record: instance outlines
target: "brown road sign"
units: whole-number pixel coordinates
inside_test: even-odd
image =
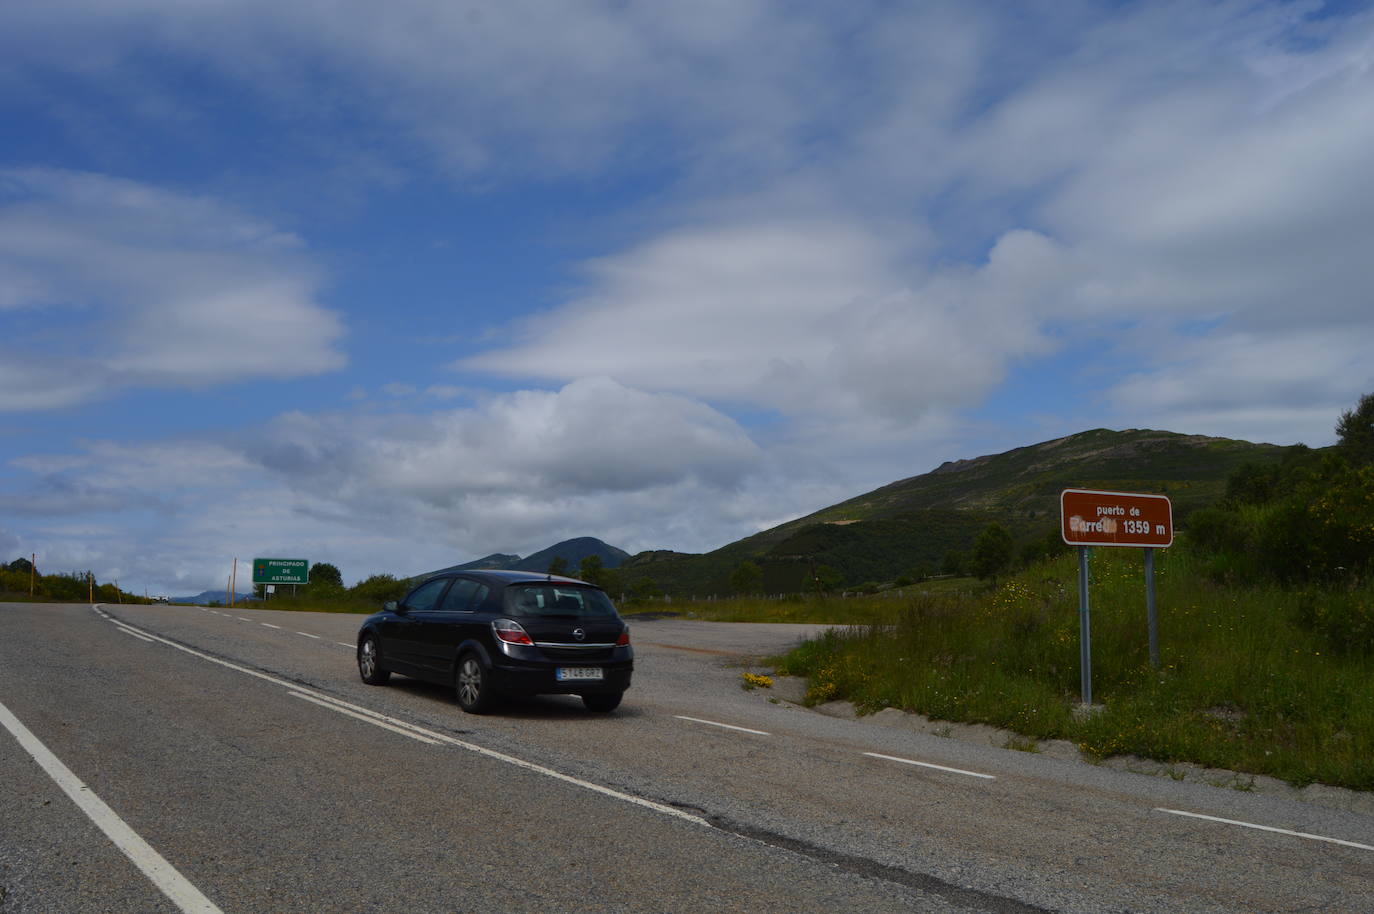
[[[1063,541],[1071,545],[1100,546],[1166,547],[1172,544],[1173,535],[1171,503],[1166,496],[1079,489],[1066,489],[1061,494],[1061,524]]]

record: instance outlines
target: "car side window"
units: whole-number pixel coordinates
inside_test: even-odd
[[[441,610],[445,612],[470,612],[473,595],[480,586],[477,582],[469,579],[456,579],[445,598]]]
[[[434,609],[449,582],[446,578],[427,582],[416,589],[405,599],[405,606],[410,610],[416,612],[430,611]]]

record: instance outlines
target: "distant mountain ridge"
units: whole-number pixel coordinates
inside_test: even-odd
[[[176,597],[170,597],[167,602],[175,604],[207,605],[213,602],[222,604],[226,601],[227,591],[223,590],[209,590],[194,596]],[[235,593],[234,598],[235,603],[248,601],[257,602],[256,598],[251,593]]]
[[[1051,535],[1058,528],[1058,494],[1065,488],[1093,488],[1169,495],[1177,521],[1220,498],[1231,473],[1245,463],[1275,464],[1294,448],[1162,431],[1095,429],[992,455],[947,462],[927,473],[903,479],[701,555],[661,551],[640,553],[622,565],[620,574],[627,586],[646,577],[672,595],[731,593],[729,574],[745,560],[761,565],[764,592],[800,591],[819,565],[835,568],[845,585],[892,580],[924,564],[938,563],[949,550],[967,550],[989,522],[1001,523],[1020,544]]]
[[[443,570],[473,570],[496,569],[512,569],[521,557],[517,554],[505,554],[495,553],[483,558],[449,568]]]
[[[600,558],[604,567],[612,569],[617,568],[631,557],[629,553],[593,537],[582,537],[565,541],[536,553],[520,561],[514,566],[515,570],[538,571],[546,571],[555,558],[563,558],[567,563],[569,573],[575,574],[583,559],[594,555]]]
[[[1095,429],[991,455],[946,462],[926,473],[902,479],[701,555],[654,549],[632,556],[591,536],[567,540],[525,558],[498,553],[433,572],[497,567],[542,572],[560,555],[573,576],[586,556],[597,554],[606,568],[619,569],[621,587],[630,588],[646,578],[671,595],[731,594],[730,575],[746,559],[760,565],[764,593],[802,591],[820,566],[835,569],[843,587],[870,581],[890,581],[923,567],[938,566],[949,551],[968,550],[981,531],[994,521],[1006,527],[1020,546],[1053,535],[1058,526],[1058,497],[1063,488],[1089,488],[1162,494],[1171,498],[1176,526],[1195,510],[1213,503],[1224,493],[1228,476],[1241,465],[1277,463],[1294,448],[1162,431]]]
[[[593,537],[579,537],[561,542],[522,559],[518,554],[505,554],[497,553],[469,562],[444,568],[414,576],[413,580],[441,573],[466,570],[501,569],[541,572],[547,571],[551,563],[557,558],[562,558],[567,566],[567,573],[575,576],[583,559],[594,555],[600,558],[604,567],[612,569],[617,568],[630,557],[629,553]]]

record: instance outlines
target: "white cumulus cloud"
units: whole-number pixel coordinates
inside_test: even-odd
[[[316,301],[320,278],[302,254],[298,240],[220,203],[101,175],[45,169],[0,170],[0,305],[10,330],[0,344],[5,356],[0,410],[46,409],[87,401],[127,386],[198,387],[250,378],[303,376],[341,368],[345,360],[335,345],[343,333],[339,318]]]

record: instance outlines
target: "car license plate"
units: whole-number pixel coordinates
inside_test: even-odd
[[[603,679],[603,669],[596,667],[564,667],[556,669],[556,680],[561,681],[586,680],[594,681]]]

